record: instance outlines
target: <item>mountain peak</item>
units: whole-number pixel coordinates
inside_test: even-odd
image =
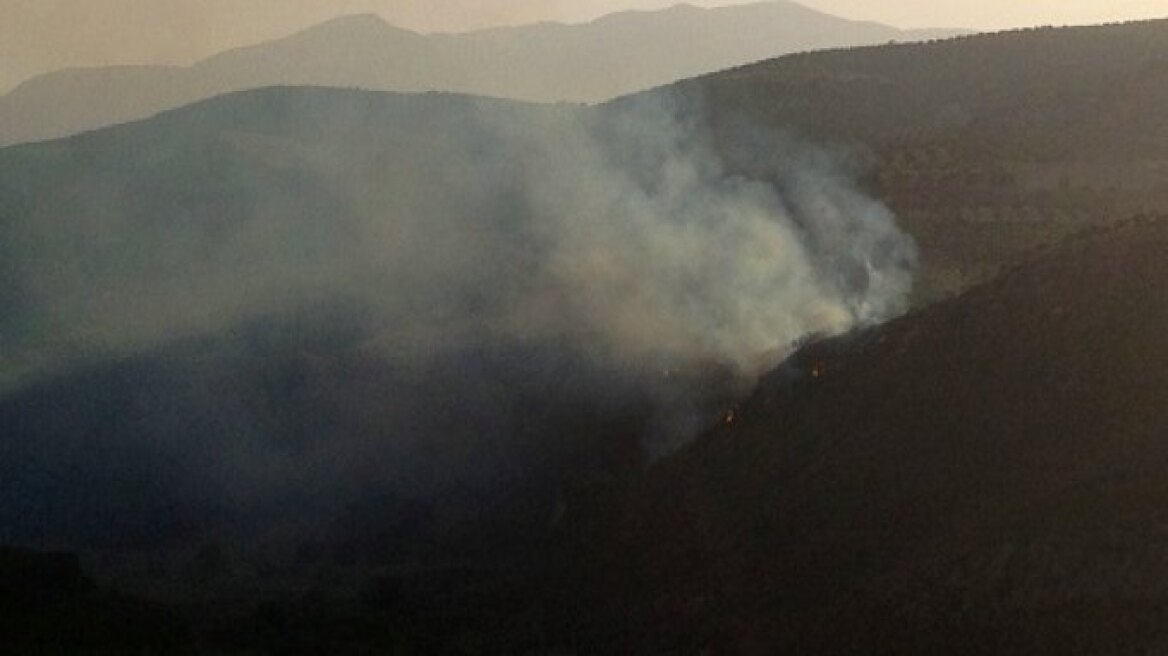
[[[595,25],[621,21],[630,17],[642,17],[665,16],[703,12],[709,9],[684,2],[657,9],[629,9],[603,15],[591,21],[590,24]]]
[[[350,14],[337,17],[315,25],[302,31],[301,34],[326,32],[331,33],[339,32],[350,33],[375,34],[400,33],[417,34],[409,30],[392,25],[377,13],[368,13]]]
[[[358,25],[379,26],[388,26],[389,24],[378,14],[370,12],[365,13],[349,14],[340,16],[320,23],[318,26],[329,25],[349,25],[354,26]]]
[[[545,23],[458,34],[424,34],[394,26],[373,12],[341,16],[281,38],[219,53],[184,69],[102,69],[45,77],[0,98],[0,146],[57,137],[140,118],[222,93],[249,88],[285,85],[335,86],[411,92],[438,90],[543,102],[597,102],[693,76],[795,52],[886,43],[911,37],[892,28],[837,19],[785,0],[774,0],[716,8],[698,6],[691,0],[663,10],[622,12],[579,24]],[[913,32],[911,38],[929,38],[930,34]],[[685,42],[684,57],[676,47]]]

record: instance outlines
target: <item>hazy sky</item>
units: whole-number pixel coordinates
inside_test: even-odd
[[[678,0],[0,0],[0,91],[32,75],[66,66],[126,63],[186,63],[224,49],[278,37],[320,21],[346,13],[377,12],[394,24],[422,31],[456,31],[541,20],[582,21],[614,11],[633,8],[661,8]],[[902,27],[940,26],[988,29],[1037,24],[1091,23],[1130,18],[1168,17],[1168,0],[889,0],[804,0],[804,4],[842,16],[874,20]],[[712,5],[740,4],[744,0],[691,0],[691,4]]]

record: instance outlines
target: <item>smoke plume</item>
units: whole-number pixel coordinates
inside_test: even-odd
[[[458,481],[489,485],[521,476],[547,453],[576,454],[586,446],[560,444],[564,436],[634,430],[652,451],[671,449],[709,421],[710,405],[744,388],[791,343],[810,334],[833,334],[885,320],[906,308],[916,250],[885,207],[860,192],[831,156],[795,140],[754,130],[729,143],[714,134],[695,105],[664,93],[601,108],[543,107],[438,95],[417,96],[276,89],[242,94],[65,143],[0,151],[11,184],[0,227],[12,248],[0,250],[13,282],[6,284],[0,358],[9,373],[0,417],[11,462],[24,463],[5,488],[75,519],[99,516],[60,472],[86,470],[88,486],[107,485],[158,505],[117,510],[123,536],[185,506],[183,526],[228,516],[261,516],[294,498],[302,516],[332,513],[370,491],[413,498]],[[53,535],[42,526],[27,529],[27,513],[10,505],[0,521],[25,538]],[[114,370],[52,384],[79,367],[128,360],[134,364]],[[65,396],[50,420],[38,413],[53,394]]]

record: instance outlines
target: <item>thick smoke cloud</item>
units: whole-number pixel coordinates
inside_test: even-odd
[[[751,375],[765,356],[807,334],[830,334],[881,321],[905,309],[915,255],[912,241],[898,230],[888,209],[857,191],[829,155],[791,140],[755,133],[744,147],[756,161],[749,176],[727,169],[700,115],[666,94],[592,112],[567,109],[521,117],[477,107],[465,122],[436,140],[405,144],[410,155],[390,170],[368,161],[362,184],[384,189],[366,224],[356,226],[364,244],[361,258],[384,276],[385,284],[361,289],[379,304],[389,301],[394,324],[428,351],[472,341],[500,338],[569,344],[603,361],[632,367],[668,362],[717,362]],[[433,149],[421,158],[412,155],[419,148]]]
[[[574,325],[584,322],[624,362],[660,358],[709,359],[733,364],[741,373],[752,373],[761,356],[810,333],[834,333],[883,320],[904,309],[915,255],[911,241],[898,231],[888,210],[861,194],[834,169],[827,155],[757,133],[748,147],[784,162],[767,178],[749,178],[727,170],[698,114],[677,107],[668,94],[635,101],[561,138],[536,143],[526,171],[526,192],[538,219],[536,228],[551,247],[542,273],[549,288],[561,295]]]
[[[15,276],[5,292],[25,288],[49,350],[133,352],[178,334],[191,334],[328,295],[359,299],[379,309],[405,354],[496,337],[567,341],[602,358],[631,364],[672,359],[721,361],[749,373],[761,356],[808,333],[834,333],[885,319],[904,309],[915,255],[910,239],[898,231],[888,210],[858,192],[824,152],[760,133],[735,148],[754,152],[750,177],[727,169],[699,115],[663,94],[605,110],[536,110],[449,98],[456,110],[428,119],[429,104],[404,105],[375,127],[361,112],[331,112],[300,142],[239,130],[216,136],[247,157],[223,172],[181,161],[187,179],[109,179],[91,170],[79,181],[85,214],[57,216],[63,224],[38,228],[55,237],[32,245],[27,277]],[[274,180],[256,163],[302,166],[309,185],[325,187],[306,208],[285,180]],[[306,107],[306,123],[322,108]],[[200,152],[171,154],[194,159]]]
[[[236,523],[251,528],[280,519],[331,516],[369,495],[422,498],[456,486],[490,486],[532,475],[532,462],[573,461],[600,435],[628,432],[658,454],[693,436],[728,396],[742,391],[795,340],[883,321],[906,308],[916,250],[887,209],[858,191],[831,156],[792,139],[754,132],[727,143],[708,129],[701,111],[666,94],[601,108],[540,107],[436,95],[413,97],[272,89],[227,99],[51,148],[70,157],[50,175],[38,175],[36,146],[6,151],[2,165],[29,178],[7,204],[5,270],[15,272],[3,330],[10,391],[0,411],[9,463],[22,462],[3,492],[35,500],[43,518],[63,513],[100,533],[92,517],[107,517],[122,535],[150,526]],[[121,490],[109,499],[152,499],[155,505],[109,510],[78,505],[81,485]],[[28,510],[6,503],[0,522],[26,539],[51,539],[55,530],[27,525]],[[69,378],[70,369],[113,361],[130,362]]]

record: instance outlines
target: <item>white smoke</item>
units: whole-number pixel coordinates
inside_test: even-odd
[[[546,250],[533,291],[511,307],[505,321],[512,331],[582,332],[623,362],[662,358],[707,359],[730,363],[746,374],[760,363],[760,357],[811,333],[834,334],[889,318],[906,309],[916,255],[912,240],[896,228],[893,215],[882,205],[859,192],[824,153],[758,134],[752,147],[783,164],[762,178],[748,178],[727,170],[700,118],[685,118],[668,95],[658,95],[546,134],[531,130],[516,136],[527,145],[522,170],[524,195],[535,219],[531,228]]]
[[[831,334],[884,320],[906,309],[916,255],[914,246],[885,207],[858,191],[843,169],[825,152],[757,130],[732,136],[729,146],[713,137],[701,112],[665,93],[596,109],[532,107],[448,97],[389,97],[392,111],[309,103],[302,111],[313,132],[271,135],[240,129],[222,130],[193,143],[189,153],[152,141],[136,146],[145,168],[152,159],[177,160],[181,179],[172,179],[164,168],[113,182],[99,165],[62,184],[95,193],[73,193],[78,210],[58,210],[51,190],[19,235],[32,245],[5,255],[21,300],[7,316],[0,356],[18,365],[35,361],[18,335],[33,335],[38,357],[135,352],[181,335],[221,329],[241,319],[328,296],[356,297],[379,311],[384,323],[378,342],[404,359],[423,360],[434,352],[497,338],[557,342],[624,366],[713,361],[751,374],[765,355],[808,334]],[[206,141],[226,142],[243,163],[214,173],[214,186],[198,177],[215,170],[189,161],[210,149]],[[306,202],[276,178],[285,168],[322,189],[327,200]],[[177,205],[159,201],[180,189]],[[719,154],[728,148],[734,152],[732,166]]]
[[[0,271],[9,273],[0,302],[0,384],[14,391],[86,364],[137,356],[137,360],[16,401],[0,396],[0,428],[14,434],[1,447],[16,449],[0,472],[17,490],[59,501],[67,516],[81,495],[101,514],[105,497],[75,490],[73,481],[122,481],[132,474],[169,511],[146,507],[133,522],[149,528],[171,514],[232,517],[259,530],[297,506],[300,515],[325,518],[366,495],[423,498],[453,485],[481,490],[571,464],[607,441],[641,440],[657,455],[690,439],[796,340],[883,321],[906,308],[917,253],[885,207],[858,191],[846,167],[826,152],[759,129],[714,132],[701,111],[664,93],[600,108],[532,106],[438,95],[416,97],[315,90],[267,90],[231,97],[143,124],[87,135],[74,142],[0,150]],[[31,421],[51,393],[65,409],[55,421]]]
[[[597,110],[559,109],[523,120],[479,106],[440,147],[447,155],[403,188],[399,179],[389,186],[410,190],[404,208],[397,194],[381,206],[393,228],[375,244],[393,243],[382,255],[389,263],[387,298],[416,297],[425,311],[399,311],[394,337],[383,342],[403,362],[444,356],[449,350],[496,342],[552,345],[578,354],[615,377],[630,377],[660,405],[650,447],[669,450],[709,423],[711,407],[744,390],[792,344],[809,335],[832,335],[885,320],[907,309],[917,251],[910,237],[899,231],[888,208],[859,192],[844,167],[825,151],[755,129],[732,138],[737,167],[726,164],[701,112],[665,93]],[[731,380],[672,380],[669,371],[730,372]]]

